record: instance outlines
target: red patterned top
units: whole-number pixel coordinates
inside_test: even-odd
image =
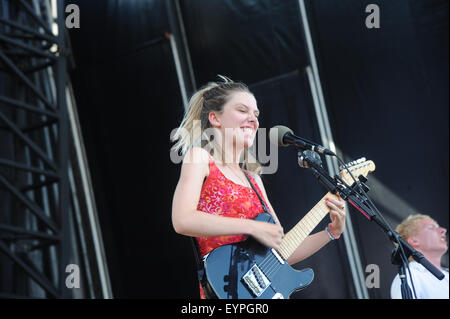
[[[209,164],[209,175],[203,184],[197,209],[206,213],[228,217],[252,219],[264,211],[262,204],[253,189],[233,182],[225,176],[215,164],[211,156]],[[243,241],[248,237],[244,234],[235,235],[208,237],[196,237],[200,258],[204,256],[214,249],[222,245]],[[262,197],[262,193],[255,180],[251,175],[247,173],[252,183],[255,187]],[[206,298],[200,286],[200,294],[202,299]],[[266,200],[265,205],[268,206]]]

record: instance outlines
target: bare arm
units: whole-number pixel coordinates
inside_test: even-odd
[[[288,264],[292,265],[301,261],[309,257],[314,254],[318,251],[324,246],[331,241],[329,235],[324,230],[311,235],[304,239],[304,240],[300,245],[288,259]]]
[[[174,194],[172,209],[172,223],[174,228],[177,233],[189,236],[203,237],[244,234],[252,235],[258,240],[267,246],[272,247],[277,247],[281,242],[280,227],[265,222],[261,222],[248,219],[244,219],[212,215],[197,210],[198,203],[204,178],[207,176],[209,170],[208,165],[209,161],[207,153],[203,149],[197,148],[192,148],[186,155],[182,167],[179,181]],[[190,156],[194,156],[195,161],[189,161]]]
[[[292,265],[305,259],[314,254],[329,242],[332,241],[328,234],[325,230],[324,230],[307,237],[288,259],[288,263]],[[330,228],[333,232],[335,236],[340,236],[344,230],[345,226],[345,217],[346,219],[344,204],[345,206],[345,202],[338,196],[330,196],[327,201],[327,205],[330,210],[331,223]]]
[[[297,248],[294,252],[288,259],[288,263],[292,265],[301,261],[309,257],[318,251],[324,246],[331,241],[331,240],[327,232],[324,230],[308,236]],[[345,211],[342,215],[342,210],[338,209],[345,203],[342,199],[338,199],[330,198],[330,203],[326,203],[330,209],[330,214],[332,217],[333,224],[343,223],[342,227],[336,228],[336,233],[339,234],[343,231],[343,228],[345,224]],[[263,192],[264,198],[268,204],[277,223],[279,223],[278,219],[269,201],[268,201],[266,192],[260,176],[254,176],[262,192]]]

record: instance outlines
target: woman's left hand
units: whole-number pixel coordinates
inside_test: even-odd
[[[330,209],[330,213],[331,223],[329,226],[329,228],[333,235],[337,238],[342,234],[345,228],[345,219],[346,215],[345,206],[345,202],[339,195],[333,196],[327,196],[326,203]]]

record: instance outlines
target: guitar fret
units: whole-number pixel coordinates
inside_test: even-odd
[[[289,259],[287,258],[291,255],[284,249],[280,249],[280,253],[281,253],[283,258],[285,259]]]
[[[294,252],[295,250],[298,246],[300,243],[297,236],[296,237],[295,233],[291,233],[292,242],[294,247]]]
[[[310,227],[307,219],[307,215],[304,215],[306,216],[302,219],[305,232],[305,233],[309,233],[309,227]]]
[[[308,229],[308,232],[311,232],[313,229],[314,227],[312,222],[311,224],[310,216],[306,215],[305,217],[307,222],[310,229]]]
[[[319,218],[320,214],[319,208],[315,207],[313,213],[312,211],[311,215],[314,220],[316,224],[316,227],[319,222],[320,222],[321,218]]]
[[[286,235],[285,238],[280,246],[280,250],[283,256],[286,260],[296,249],[309,235],[317,226],[329,212],[329,208],[326,203],[326,198],[331,197],[335,197],[335,194],[327,193]],[[374,167],[373,163],[369,166],[373,167],[372,170],[369,168],[366,170],[373,171]],[[369,165],[369,163],[364,165]]]
[[[311,217],[308,213],[305,217],[305,220],[308,224],[308,232],[312,231],[314,223],[311,221]]]
[[[283,249],[287,252],[289,251],[288,242],[287,243],[286,236],[283,240],[281,246],[282,244]]]
[[[300,242],[304,240],[303,233],[302,235],[299,229],[296,228],[298,227],[294,227],[293,230],[294,232],[297,236],[298,237],[300,238]]]
[[[292,241],[291,242],[291,238],[289,238],[288,237],[287,242],[289,249],[291,252],[292,254],[295,251],[296,247]]]
[[[286,234],[280,246],[280,252],[282,255],[286,260],[309,235],[328,213],[329,210],[325,202],[325,198],[330,195],[328,193]]]
[[[290,249],[286,249],[286,252],[287,256],[291,256],[292,254],[292,253]]]
[[[316,227],[317,225],[320,221],[316,215],[315,214],[311,214],[312,218],[316,224]]]
[[[298,226],[299,231],[303,234],[303,235],[305,239],[308,235],[307,232],[305,232],[303,228],[302,228],[300,224]]]
[[[314,229],[320,221],[320,219],[319,221],[316,217],[315,219],[315,214],[313,214],[309,215],[310,222],[311,220],[312,222],[312,227],[311,231],[314,230]]]
[[[286,259],[288,258],[289,254],[287,254],[287,253],[284,249],[284,248],[280,246],[280,247],[279,251],[283,258]]]

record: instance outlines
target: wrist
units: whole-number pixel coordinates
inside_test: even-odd
[[[251,236],[254,236],[256,227],[256,221],[249,219],[243,219],[245,225],[245,229],[244,233]]]
[[[337,234],[337,232],[332,228],[332,224],[330,222],[326,228],[326,232],[327,231],[329,235],[332,240],[339,239],[341,234]]]

